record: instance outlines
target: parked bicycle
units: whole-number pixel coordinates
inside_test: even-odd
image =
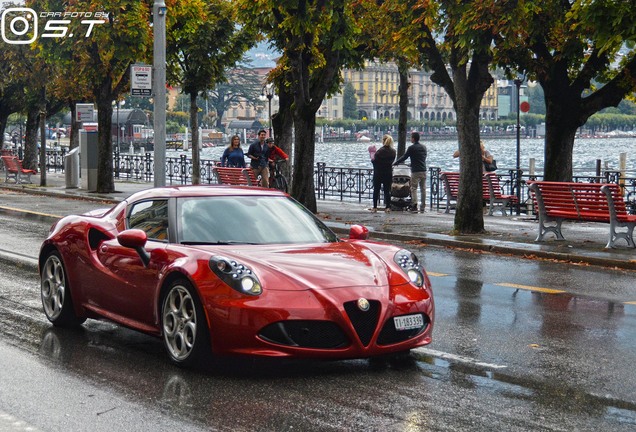
[[[283,191],[287,193],[288,191],[288,182],[286,178],[282,173],[279,165],[286,162],[286,160],[282,159],[270,164],[270,176],[269,183],[270,187]]]

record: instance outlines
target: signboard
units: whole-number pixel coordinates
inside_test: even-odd
[[[94,104],[82,104],[78,103],[76,106],[76,122],[94,122]]]
[[[152,67],[148,65],[131,65],[131,96],[145,96],[150,97],[152,94]]]

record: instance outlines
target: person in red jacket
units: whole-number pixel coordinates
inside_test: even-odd
[[[269,148],[269,156],[270,168],[272,168],[272,164],[276,162],[276,160],[281,159],[287,161],[289,157],[280,147],[276,146],[273,138],[267,138],[266,142]]]

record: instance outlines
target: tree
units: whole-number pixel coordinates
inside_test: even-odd
[[[315,116],[325,96],[338,90],[341,78],[341,70],[344,65],[351,64],[356,57],[356,34],[358,30],[352,19],[352,11],[350,2],[343,0],[326,1],[322,0],[241,0],[237,2],[243,20],[254,28],[258,28],[284,55],[279,61],[279,66],[284,72],[281,76],[285,79],[290,79],[285,84],[293,98],[292,108],[295,132],[294,155],[294,169],[291,194],[313,212],[317,211],[313,173],[315,149]]]
[[[386,6],[407,15],[412,24],[399,29],[395,37],[405,40],[412,40],[421,56],[423,66],[432,71],[431,80],[443,87],[453,102],[457,115],[457,125],[460,154],[460,184],[453,230],[462,234],[479,233],[484,231],[482,192],[482,164],[479,134],[479,111],[483,95],[494,81],[489,71],[493,57],[492,46],[494,34],[509,19],[511,6],[506,2],[491,0],[479,0],[459,2],[450,0],[431,2],[424,0],[391,0],[386,2]]]
[[[55,57],[64,62],[65,68],[73,67],[72,76],[77,76],[81,81],[81,86],[86,88],[97,105],[98,115],[98,137],[97,192],[109,193],[114,191],[112,149],[112,123],[113,103],[129,86],[131,64],[147,61],[151,46],[150,10],[147,3],[136,0],[88,0],[80,2],[66,2],[66,12],[91,12],[96,19],[89,26],[80,19],[71,20],[68,31],[76,37],[62,37],[49,47]],[[95,17],[108,13],[108,17]]]
[[[529,78],[539,82],[545,94],[546,113],[545,162],[544,179],[554,181],[570,181],[572,177],[572,155],[576,131],[590,116],[604,108],[618,105],[625,96],[636,89],[636,52],[634,45],[636,34],[636,8],[633,2],[607,2],[580,0],[567,1],[553,0],[544,0],[534,2],[520,3],[516,11],[519,26],[503,26],[497,41],[498,52],[497,61],[501,66],[527,74]],[[604,85],[597,87],[595,80]]]
[[[357,106],[357,99],[355,95],[355,89],[351,83],[346,83],[344,87],[343,94],[343,114],[344,118],[349,119],[358,119]]]
[[[252,69],[244,68],[226,70],[225,74],[227,78],[226,82],[217,83],[212,89],[206,92],[206,96],[210,105],[216,112],[216,127],[222,129],[222,121],[223,117],[230,107],[239,103],[243,103],[255,106],[259,103],[258,99],[261,93],[263,83],[262,78],[257,72]]]
[[[224,81],[226,68],[231,67],[236,64],[255,40],[248,30],[235,25],[235,9],[229,0],[196,0],[188,1],[168,0],[167,5],[169,10],[167,39],[168,77],[172,85],[181,85],[183,92],[190,97],[190,123],[192,130],[192,184],[200,184],[200,146],[198,135],[198,113],[197,96],[216,83]]]

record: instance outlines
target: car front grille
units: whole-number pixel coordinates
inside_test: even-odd
[[[377,340],[378,345],[388,345],[404,341],[412,338],[424,332],[428,326],[430,321],[428,315],[423,315],[423,324],[421,327],[408,330],[397,331],[395,327],[393,318],[388,319],[384,325]]]
[[[352,301],[344,303],[345,310],[360,340],[364,346],[368,346],[375,330],[377,326],[380,313],[380,302],[372,299],[369,303],[369,309],[366,311],[361,310],[357,305],[357,301]]]
[[[273,323],[265,327],[259,332],[259,336],[263,339],[270,342],[282,345],[306,348],[334,349],[348,346],[350,341],[338,325],[333,322],[317,320],[290,320]]]

